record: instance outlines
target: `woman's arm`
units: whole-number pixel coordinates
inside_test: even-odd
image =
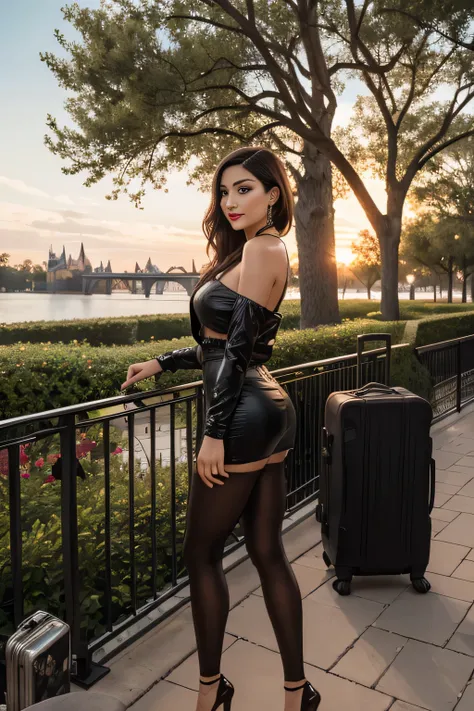
[[[224,355],[211,396],[203,435],[218,439],[223,439],[240,395],[249,361],[260,329],[268,317],[268,311],[264,306],[268,301],[276,276],[281,268],[281,246],[276,244],[276,238],[265,239],[263,236],[252,239],[244,245],[238,291],[239,295],[236,300],[229,325]]]
[[[168,371],[175,372],[179,369],[202,369],[202,350],[200,344],[193,347],[188,347],[167,352],[157,357],[156,359],[160,365],[163,371]]]

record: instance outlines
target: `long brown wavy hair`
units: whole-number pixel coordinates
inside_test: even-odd
[[[233,230],[220,206],[221,198],[220,188],[223,171],[229,166],[242,165],[256,178],[262,183],[267,194],[273,187],[278,186],[280,190],[279,198],[273,206],[273,224],[281,235],[286,235],[291,228],[294,214],[294,204],[292,190],[283,163],[272,151],[264,147],[242,147],[227,155],[217,167],[212,184],[212,199],[202,223],[203,231],[208,241],[206,253],[211,260],[209,265],[193,290],[193,294],[205,283],[213,279],[220,273],[226,271],[241,261],[243,248],[247,240],[244,230]],[[269,228],[268,224],[257,231],[257,235]],[[213,251],[212,259],[209,254]]]

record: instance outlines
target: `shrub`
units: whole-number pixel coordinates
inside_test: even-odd
[[[0,373],[2,380],[0,391],[0,419],[48,410],[81,402],[88,402],[120,394],[120,385],[125,380],[128,367],[131,363],[147,360],[172,349],[195,345],[192,337],[128,346],[103,346],[51,344],[41,346],[30,344],[0,347]],[[403,322],[379,324],[369,320],[342,324],[301,331],[294,329],[280,332],[268,368],[274,369],[355,352],[358,333],[391,330],[395,344],[401,340],[404,329]],[[157,384],[160,389],[201,379],[202,371],[181,370],[174,373],[166,373]],[[138,383],[139,389],[148,390],[157,387],[153,378]]]
[[[20,476],[21,480],[22,567],[24,614],[29,614],[40,608],[65,619],[65,603],[62,564],[61,500],[61,483],[55,479],[51,472],[59,450],[59,437],[54,435],[22,448]],[[76,452],[84,473],[84,479],[77,478],[78,539],[79,547],[81,634],[88,641],[106,632],[105,488],[103,458],[102,425],[96,424],[81,432],[76,443]],[[117,623],[132,613],[132,596],[129,536],[129,483],[128,464],[117,445],[122,444],[125,452],[124,434],[111,426],[110,455],[111,536],[111,582],[112,622]],[[136,460],[134,484],[134,522],[137,601],[139,607],[154,596],[152,587],[151,482],[149,468],[141,470]],[[172,543],[170,470],[156,461],[156,516],[154,524],[156,538],[157,566],[155,583],[158,593],[171,583],[171,551]],[[10,560],[9,507],[1,506],[0,514],[0,635],[13,633],[13,588]],[[177,565],[178,577],[185,574],[182,556],[188,486],[186,463],[176,462],[176,496]],[[0,450],[0,499],[8,502],[8,487],[6,450]]]
[[[474,312],[469,313],[446,315],[438,315],[423,319],[419,322],[416,330],[415,341],[415,346],[421,346],[474,334]]]
[[[191,335],[188,310],[186,305],[186,314],[163,314],[109,318],[87,319],[77,319],[65,321],[46,321],[11,324],[0,324],[0,345],[9,345],[17,343],[53,343],[88,342],[91,346],[110,345],[129,345],[154,338],[156,340],[167,340]],[[401,320],[420,319],[428,315],[439,313],[443,314],[473,310],[473,304],[450,304],[419,301],[400,301]],[[370,318],[381,320],[380,301],[354,300],[339,300],[341,321]],[[300,300],[288,300],[283,302],[281,309],[283,315],[282,330],[299,329],[300,317]]]

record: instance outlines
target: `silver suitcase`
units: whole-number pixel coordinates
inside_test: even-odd
[[[22,622],[15,633],[9,638],[5,649],[7,686],[6,699],[7,711],[20,711],[40,701],[70,692],[71,649],[69,625],[46,612],[38,611]]]

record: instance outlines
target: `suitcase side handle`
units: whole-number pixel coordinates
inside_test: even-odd
[[[430,515],[434,506],[435,493],[436,471],[436,466],[435,459],[431,457],[430,462],[430,488],[429,511]]]

